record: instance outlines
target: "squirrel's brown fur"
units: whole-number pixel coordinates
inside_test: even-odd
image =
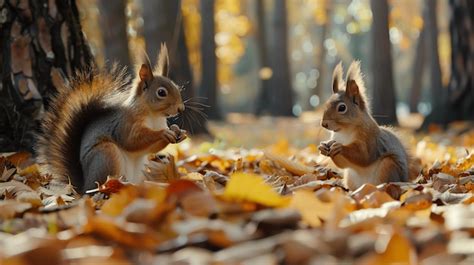
[[[144,180],[143,170],[149,153],[159,152],[170,143],[176,143],[185,139],[185,132],[175,125],[168,127],[166,118],[184,111],[184,106],[180,92],[180,87],[168,78],[169,61],[166,46],[163,45],[159,54],[158,65],[153,70],[147,56],[143,57],[143,64],[138,67],[136,79],[131,83],[125,68],[113,67],[111,71],[93,70],[78,74],[70,83],[61,87],[56,98],[52,99],[52,104],[42,124],[42,131],[37,144],[38,161],[43,173],[48,173],[65,180],[69,178],[79,192],[83,192],[94,187],[96,182],[102,183],[108,175],[120,175],[135,183]]]
[[[333,94],[326,103],[323,117],[321,125],[332,132],[331,141],[321,143],[319,149],[323,155],[330,157],[336,166],[344,169],[344,180],[347,187],[354,190],[365,183],[379,184],[388,182],[407,181],[413,178],[417,174],[418,162],[410,156],[405,147],[392,129],[378,125],[371,115],[369,102],[366,95],[365,88],[359,62],[353,62],[349,68],[345,83],[342,78],[342,64],[337,65],[334,71],[332,88]]]
[[[126,67],[120,68],[115,64],[110,71],[94,69],[87,71],[77,73],[70,83],[60,87],[57,95],[51,99],[50,109],[46,114],[42,123],[41,133],[38,138],[37,151],[37,160],[40,164],[43,172],[51,174],[56,177],[63,177],[67,176],[72,179],[78,179],[83,175],[79,157],[80,142],[79,140],[85,127],[93,118],[118,107],[114,102],[126,101],[127,97],[125,89],[131,78],[126,75]],[[114,98],[110,97],[114,94]]]

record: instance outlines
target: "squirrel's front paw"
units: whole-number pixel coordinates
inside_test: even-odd
[[[330,156],[330,148],[333,143],[335,143],[335,141],[333,140],[332,140],[325,142],[321,142],[318,148],[319,149],[321,154],[325,156]]]
[[[182,142],[183,140],[187,138],[187,134],[186,136],[187,131],[185,130],[180,129],[178,125],[174,124],[170,126],[170,128],[176,135],[176,143]]]
[[[177,141],[177,136],[176,132],[170,129],[165,129],[164,131],[163,129],[162,135],[165,141],[167,141],[169,143],[176,143]]]
[[[330,151],[329,149],[329,156],[332,157],[333,157],[339,154],[342,150],[343,145],[339,143],[335,142],[333,142],[329,147]]]

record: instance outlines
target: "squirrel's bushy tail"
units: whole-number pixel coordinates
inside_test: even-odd
[[[77,73],[75,77],[59,89],[58,93],[55,97],[51,99],[51,104],[42,122],[41,129],[36,146],[37,158],[42,173],[50,174],[63,180],[71,179],[76,181],[82,179],[82,168],[80,162],[80,153],[81,137],[85,128],[91,121],[95,117],[105,112],[119,102],[126,100],[126,88],[129,82],[129,78],[126,74],[126,68],[121,68],[114,65],[110,71],[93,69],[86,71]]]

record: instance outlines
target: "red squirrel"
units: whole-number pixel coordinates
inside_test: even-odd
[[[416,161],[409,154],[404,146],[394,132],[386,127],[379,126],[370,113],[369,103],[367,99],[362,74],[360,70],[360,64],[357,60],[351,64],[348,70],[345,83],[343,79],[343,71],[341,63],[336,66],[333,73],[332,89],[333,93],[326,103],[321,125],[332,132],[331,140],[322,142],[319,147],[321,154],[330,157],[336,166],[344,169],[344,184],[353,191],[365,183],[379,184],[389,182],[408,181],[417,175]]]
[[[108,72],[104,70],[80,74],[68,84],[59,89],[59,93],[52,101],[51,107],[42,124],[42,132],[38,139],[37,150],[41,171],[65,180],[69,179],[77,191],[81,193],[97,187],[96,182],[103,183],[109,175],[124,176],[132,183],[143,181],[145,177],[142,172],[147,161],[148,154],[158,152],[171,143],[176,143],[186,139],[186,132],[175,125],[168,127],[166,118],[184,111],[185,107],[181,98],[180,87],[168,78],[169,60],[166,46],[162,45],[156,65],[153,69],[145,54],[134,81],[130,83],[125,68],[114,67]]]

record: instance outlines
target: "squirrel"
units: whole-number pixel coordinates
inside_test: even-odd
[[[145,53],[141,64],[138,65],[137,75],[132,83],[125,67],[121,68],[114,64],[111,70],[96,70],[79,73],[70,83],[66,82],[63,86],[58,88],[58,94],[52,99],[50,109],[46,114],[41,126],[41,131],[36,146],[38,162],[42,173],[46,173],[65,181],[69,180],[79,194],[97,187],[97,183],[104,183],[108,176],[125,176],[132,184],[145,180],[142,170],[148,161],[148,154],[158,152],[171,143],[178,143],[186,138],[186,132],[175,125],[167,126],[167,118],[183,112],[185,108],[181,96],[180,87],[168,78],[169,60],[166,45],[162,44],[156,65],[154,69]]]
[[[336,66],[333,73],[332,86],[333,93],[326,103],[321,126],[333,132],[330,141],[320,143],[319,148],[322,155],[330,157],[337,167],[344,169],[344,183],[347,188],[354,190],[366,183],[377,185],[382,183],[407,181],[414,178],[418,172],[416,159],[412,158],[405,147],[397,136],[390,128],[379,126],[372,116],[367,98],[359,61],[354,61],[350,66],[347,73],[345,85],[343,81],[343,71],[341,62]]]

